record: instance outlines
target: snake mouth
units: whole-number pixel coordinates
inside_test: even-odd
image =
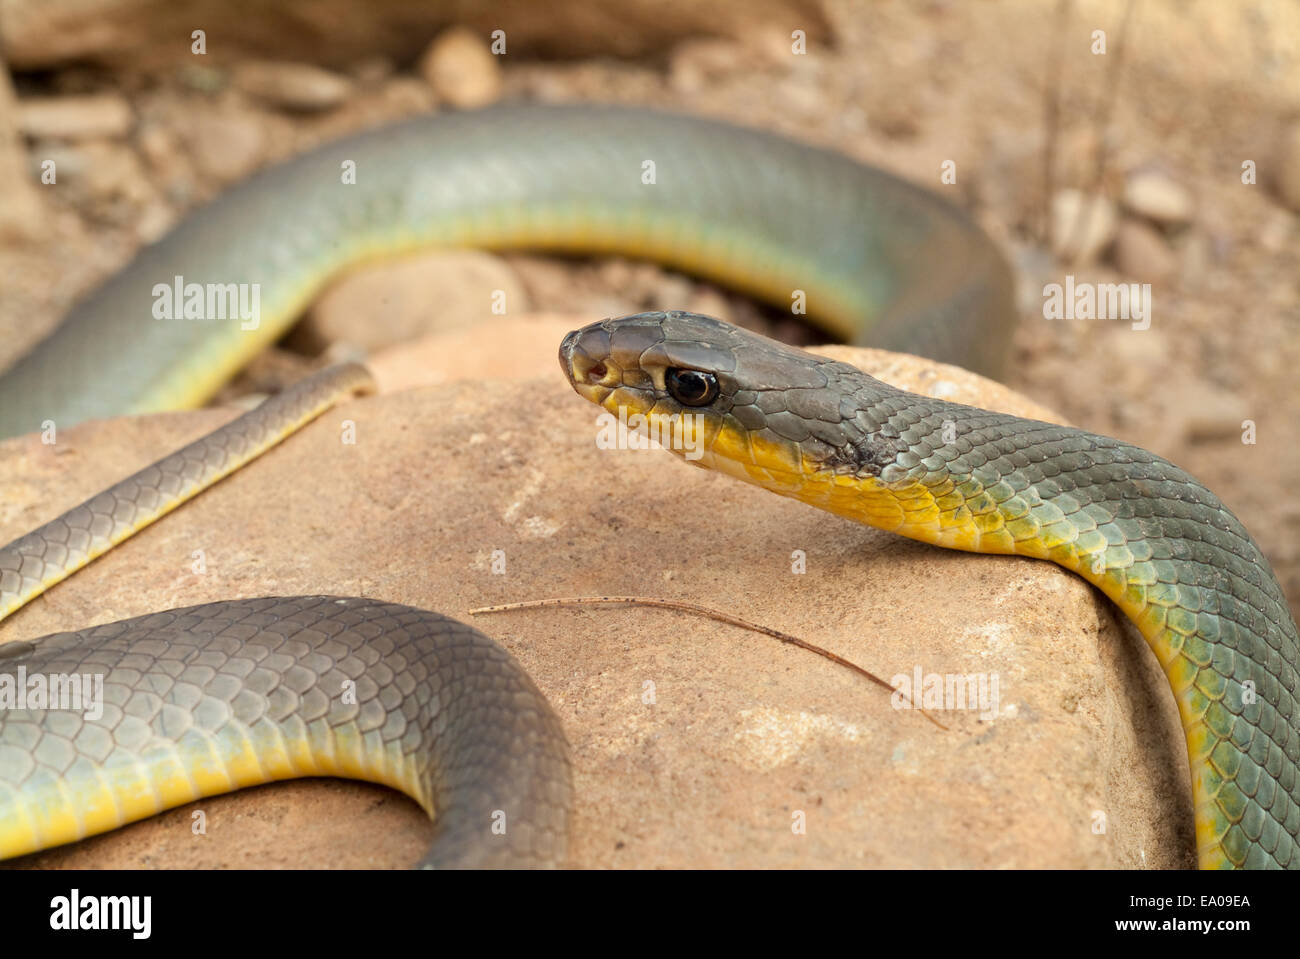
[[[599,405],[621,381],[623,375],[609,360],[609,335],[602,325],[606,320],[569,332],[561,342],[558,353],[560,367],[573,389],[584,398]]]

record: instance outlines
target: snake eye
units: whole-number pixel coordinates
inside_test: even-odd
[[[668,391],[673,398],[684,406],[695,407],[707,405],[717,398],[719,391],[717,379],[713,374],[690,369],[672,368],[667,371],[666,382]]]

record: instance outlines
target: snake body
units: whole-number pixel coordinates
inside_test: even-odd
[[[617,415],[645,417],[653,436],[680,437],[674,451],[703,454],[688,461],[876,527],[936,545],[975,552],[1025,555],[1055,562],[1099,586],[1140,629],[1167,675],[1179,707],[1192,773],[1199,860],[1203,867],[1300,867],[1300,638],[1275,575],[1248,532],[1216,496],[1184,471],[1142,448],[1088,432],[919,396],[891,387],[851,366],[795,349],[707,317],[681,313],[653,313],[599,322],[569,335],[560,348],[560,365],[579,394]]]
[[[281,331],[330,276],[354,262],[431,245],[524,247],[646,255],[790,305],[793,292],[824,325],[848,339],[927,354],[995,374],[1013,315],[1006,264],[968,218],[932,195],[834,154],[723,124],[630,109],[578,107],[509,109],[420,120],[345,140],[258,176],[193,217],[76,308],[54,334],[0,379],[0,436],[101,416],[196,404]],[[1285,866],[1298,864],[1296,633],[1273,574],[1248,534],[1209,491],[1159,457],[1111,439],[900,393],[854,370],[695,315],[657,314],[606,322],[569,335],[560,359],[577,392],[603,405],[679,421],[684,390],[712,383],[716,392],[698,407],[709,442],[701,464],[853,518],[944,546],[1051,558],[1098,584],[1138,624],[1170,676],[1188,738],[1203,866]],[[0,681],[18,672],[104,670],[113,730],[50,709],[0,710],[0,857],[67,841],[196,797],[268,779],[325,772],[374,779],[401,787],[435,812],[441,833],[428,864],[551,864],[563,849],[570,783],[562,730],[534,686],[491,640],[437,615],[367,600],[292,596],[212,604],[38,640],[0,658]],[[341,394],[366,386],[359,371],[344,368],[303,385],[0,550],[0,616],[273,444]],[[153,319],[155,285],[172,281],[258,285],[262,308],[258,321]],[[333,701],[346,682],[368,683],[362,706]]]
[[[503,647],[470,627],[438,614],[368,599],[300,595],[228,601],[162,612],[0,648],[0,673],[102,678],[102,716],[70,709],[28,708],[0,710],[0,859],[103,832],[198,798],[273,780],[306,776],[340,776],[386,784],[409,794],[436,818],[433,845],[419,865],[434,868],[548,865],[563,858],[571,787],[566,743],[559,722],[542,694]]]
[[[996,375],[1014,316],[1008,267],[966,214],[925,190],[844,157],[770,134],[701,119],[627,108],[529,106],[421,118],[342,140],[258,174],[193,215],[74,308],[52,335],[0,378],[0,438],[43,429],[49,420],[64,428],[84,419],[199,405],[286,329],[331,276],[358,262],[428,247],[524,248],[624,253],[675,265],[792,307],[792,291],[801,291],[809,314],[844,339],[920,353]],[[186,283],[257,286],[260,310],[255,327],[237,317],[155,319],[160,286],[173,289],[178,276]]]

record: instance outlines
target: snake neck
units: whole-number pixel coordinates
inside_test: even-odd
[[[1191,768],[1199,861],[1203,868],[1300,867],[1300,738],[1296,664],[1300,639],[1273,571],[1244,527],[1213,494],[1185,472],[1148,452],[1108,438],[930,400],[932,409],[918,422],[896,424],[909,438],[906,451],[876,473],[847,475],[805,464],[806,482],[786,493],[840,515],[929,544],[972,552],[1022,555],[1051,561],[1093,583],[1135,624],[1159,660],[1177,701]]]
[[[1253,539],[1214,494],[1182,470],[1146,450],[1091,433],[906,393],[851,366],[771,341],[708,317],[672,311],[605,320],[570,334],[560,346],[560,365],[579,394],[613,412],[632,409],[651,427],[672,426],[687,415],[700,418],[702,444],[673,450],[687,460],[849,518],[934,545],[976,552],[1023,555],[1053,561],[1101,588],[1137,626],[1159,658],[1177,700],[1191,764],[1200,859],[1203,866],[1300,867],[1300,707],[1297,678],[1300,638],[1275,575]]]
[[[879,384],[857,415],[871,426],[870,436],[839,452],[835,462],[790,459],[789,444],[765,442],[758,434],[721,430],[697,465],[712,468],[844,517],[926,543],[970,552],[1019,555],[1052,561],[1095,585],[1134,623],[1157,657],[1177,701],[1191,768],[1199,862],[1205,868],[1300,868],[1300,707],[1297,678],[1300,639],[1276,577],[1252,537],[1216,496],[1180,468],[1140,448],[1093,434],[906,394]]]

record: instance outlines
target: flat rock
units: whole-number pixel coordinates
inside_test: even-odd
[[[486,604],[557,596],[638,594],[700,602],[803,636],[888,679],[913,673],[999,676],[997,708],[936,712],[946,730],[891,705],[888,694],[824,659],[732,627],[682,614],[639,608],[557,608],[479,618],[475,624],[511,649],[553,703],[572,743],[577,799],[569,864],[584,867],[1163,867],[1193,864],[1187,760],[1172,695],[1143,641],[1118,626],[1113,609],[1084,582],[1043,562],[946,551],[901,539],[681,464],[662,451],[598,450],[596,410],[573,395],[556,367],[553,343],[546,357],[508,365],[529,378],[451,382],[349,402],[0,624],[2,642],[173,607],[234,597],[319,592],[379,597],[468,618],[468,609]],[[430,825],[413,802],[377,786],[321,780],[268,786],[201,801],[101,837],[22,860],[19,865],[49,867],[410,866],[430,839]],[[26,437],[0,444],[0,541],[7,541],[234,414],[211,409],[84,425],[61,433],[57,447]],[[955,368],[885,353],[837,348],[833,351],[901,385],[1035,416],[1044,412],[1002,387]],[[511,352],[511,337],[487,324],[476,352],[495,357]],[[193,809],[207,812],[207,835],[190,834]],[[356,445],[338,442],[342,421],[355,421]],[[506,574],[492,574],[490,557],[504,550]],[[796,549],[806,553],[806,573],[791,571]],[[191,571],[198,549],[205,551],[206,574]],[[449,369],[461,361],[445,349],[441,361]]]
[[[35,97],[20,101],[18,111],[18,126],[23,135],[36,139],[51,139],[70,140],[107,138],[118,139],[127,136],[134,124],[134,115],[128,100],[116,92],[81,96]]]
[[[249,95],[285,110],[311,112],[330,109],[343,103],[352,93],[354,85],[350,78],[307,63],[268,61],[250,61],[239,64],[232,73],[234,86]]]

